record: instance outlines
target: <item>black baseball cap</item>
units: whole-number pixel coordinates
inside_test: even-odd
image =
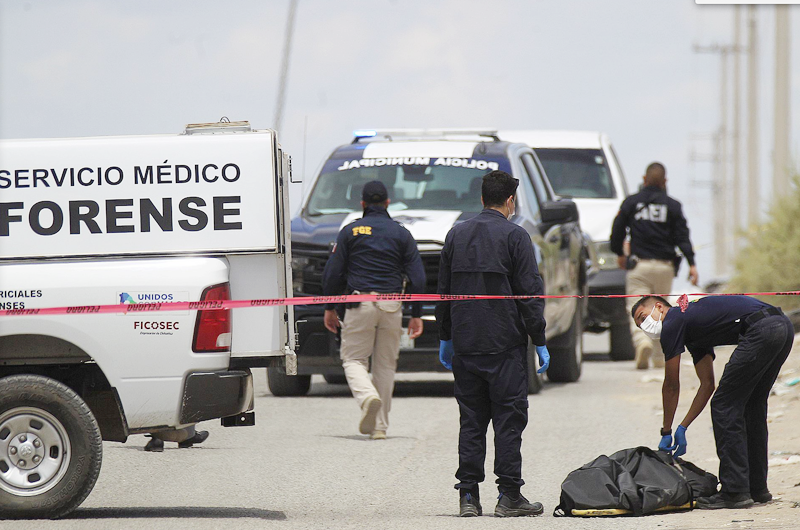
[[[362,200],[368,204],[375,204],[383,202],[388,199],[388,193],[384,184],[380,181],[375,180],[369,182],[364,185],[362,193]]]

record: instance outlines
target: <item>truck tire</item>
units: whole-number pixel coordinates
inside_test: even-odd
[[[534,345],[529,340],[529,344],[527,354],[528,378],[528,394],[532,395],[540,393],[543,387],[542,375],[537,373],[537,357]]]
[[[346,378],[344,374],[326,374],[323,376],[326,383],[334,385],[344,385],[348,384]]]
[[[273,368],[271,367],[267,369],[267,380],[269,388],[272,394],[277,397],[281,397],[302,396],[307,394],[310,388],[311,380],[311,375],[304,375],[290,376],[286,374],[284,368]]]
[[[38,375],[15,375],[0,379],[0,518],[57,518],[65,516],[81,504],[90,493],[99,475],[102,459],[102,440],[99,427],[93,414],[81,397],[61,382]]]
[[[549,380],[555,382],[575,382],[580,378],[583,359],[583,334],[582,311],[576,306],[571,325],[567,332],[551,341],[548,345],[548,350],[551,356],[550,366],[547,373]]]
[[[629,323],[613,324],[610,328],[610,350],[609,355],[612,360],[617,361],[633,360],[635,357],[635,349],[633,345]]]

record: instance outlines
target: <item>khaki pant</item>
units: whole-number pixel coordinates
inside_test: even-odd
[[[671,261],[644,259],[639,261],[635,268],[627,272],[626,279],[626,294],[667,294],[671,292],[674,275],[674,268]],[[646,346],[651,346],[653,351],[652,358],[654,367],[664,367],[664,355],[659,341],[653,341],[631,320],[630,327],[638,365],[641,353]],[[638,298],[627,298],[627,309],[629,315]],[[647,359],[642,359],[643,363],[646,367]]]
[[[387,431],[388,425],[388,415],[390,411],[402,329],[402,314],[400,302],[364,302],[354,309],[347,309],[342,325],[340,353],[345,374],[349,386],[360,408],[369,396],[378,396],[382,402],[382,407],[378,415],[375,430]],[[372,356],[372,373],[370,378],[369,369],[369,360]]]
[[[151,433],[151,437],[166,441],[177,442],[179,443],[195,436],[196,432],[194,424],[188,427],[181,429],[173,429]]]

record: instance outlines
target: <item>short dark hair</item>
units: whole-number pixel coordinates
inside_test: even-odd
[[[658,162],[653,162],[646,167],[645,180],[646,185],[662,186],[665,182],[666,176],[666,170],[664,165]]]
[[[668,307],[672,307],[667,300],[660,296],[650,295],[646,295],[636,302],[633,307],[631,311],[631,316],[635,321],[635,315],[638,309],[642,306],[646,304],[651,300],[655,302],[659,302]]]
[[[498,170],[494,170],[483,176],[481,189],[483,202],[485,207],[494,207],[503,206],[508,198],[512,196],[516,196],[516,192],[519,182],[505,171]]]

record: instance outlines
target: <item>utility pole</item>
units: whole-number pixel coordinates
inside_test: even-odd
[[[789,5],[776,5],[775,77],[774,118],[774,131],[773,203],[788,194],[789,188],[791,165],[789,150],[790,122],[790,16]]]
[[[717,276],[724,276],[728,270],[729,258],[728,254],[730,225],[727,223],[730,206],[726,196],[728,191],[728,166],[729,160],[728,149],[728,59],[732,47],[724,46],[720,48],[721,60],[720,124],[719,137],[720,146],[719,151],[720,155],[719,172],[717,183],[717,197],[715,201],[715,216],[719,221],[715,225],[715,232],[717,237],[715,251],[715,267]]]
[[[281,66],[279,82],[279,87],[275,111],[274,129],[280,132],[282,122],[285,103],[285,98],[289,67],[290,63],[292,41],[295,17],[297,4],[297,0],[290,0],[290,4],[289,9],[285,32],[285,36]]]
[[[757,81],[759,75],[758,68],[757,23],[755,5],[748,5],[748,64],[747,113],[748,129],[747,134],[748,206],[748,227],[751,231],[760,221],[760,197],[758,168],[759,162],[758,116],[757,93],[758,86]]]
[[[733,105],[732,128],[732,144],[733,162],[732,181],[731,185],[732,191],[732,206],[730,210],[732,217],[729,224],[733,227],[732,240],[732,249],[734,258],[738,253],[740,244],[740,236],[742,225],[740,212],[742,212],[741,203],[741,162],[742,158],[741,147],[741,101],[740,96],[741,74],[741,62],[739,54],[742,49],[741,44],[741,5],[736,4],[734,14],[734,30],[733,79]]]
[[[729,266],[729,255],[728,250],[730,239],[727,192],[729,191],[728,184],[728,102],[728,59],[730,54],[737,51],[733,45],[714,45],[703,47],[696,45],[693,50],[697,53],[719,53],[721,61],[720,82],[720,125],[716,137],[715,148],[717,155],[716,159],[713,192],[715,263],[715,274],[722,277],[727,273]]]

